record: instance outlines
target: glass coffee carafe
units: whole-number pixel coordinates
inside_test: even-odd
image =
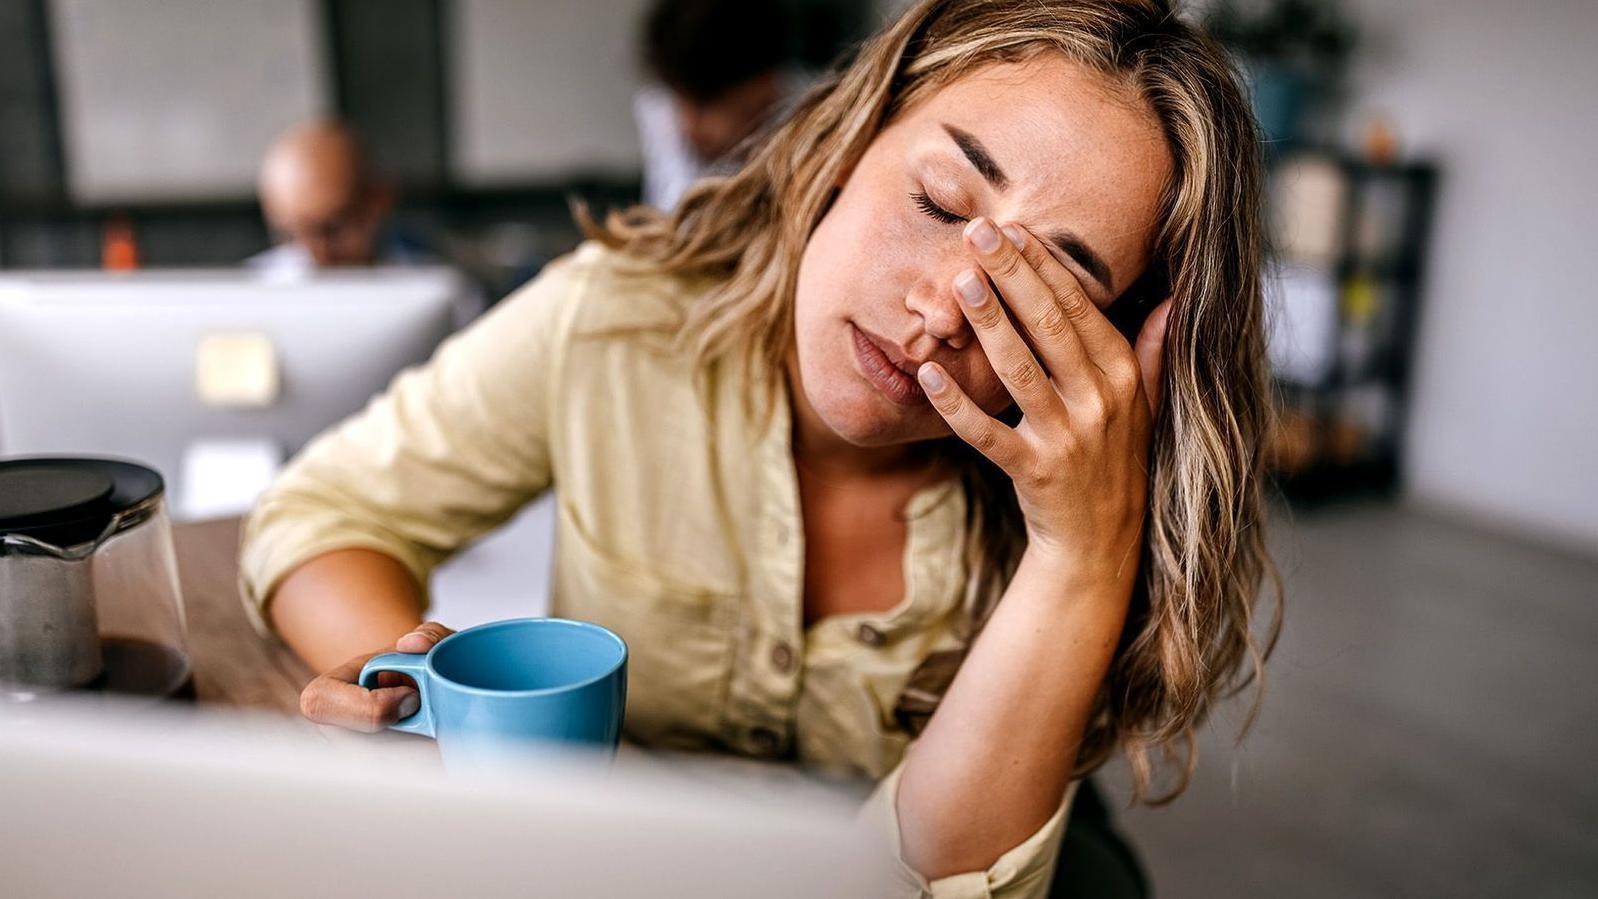
[[[85,458],[19,458],[0,460],[0,701],[24,701],[86,691],[150,697],[192,696],[193,688],[186,645],[184,613],[161,475],[151,469],[125,461]]]

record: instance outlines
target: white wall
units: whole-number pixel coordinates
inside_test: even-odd
[[[119,0],[51,0],[51,22],[70,190],[74,198],[84,202],[253,196],[257,165],[272,139],[289,125],[325,112],[329,105],[319,15],[311,0],[168,0],[158,3],[126,3]]]
[[[479,185],[525,182],[581,174],[636,173],[641,165],[641,148],[632,115],[632,95],[640,80],[637,43],[646,0],[459,0],[451,4],[450,99],[454,175],[464,183]]]
[[[1598,82],[1598,1],[1568,0],[1507,3],[1497,0],[1358,0],[1355,6],[1372,38],[1360,67],[1352,127],[1378,109],[1394,117],[1409,148],[1437,159],[1442,169],[1420,330],[1407,479],[1412,497],[1421,502],[1508,525],[1591,552],[1598,552],[1598,289],[1593,266],[1598,260]]]

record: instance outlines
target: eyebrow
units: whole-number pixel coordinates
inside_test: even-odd
[[[948,123],[941,123],[943,128],[977,172],[998,191],[1005,191],[1011,181],[985,147],[974,135]],[[1047,239],[1073,259],[1108,292],[1113,293],[1113,277],[1107,263],[1080,238],[1069,231],[1056,231]]]

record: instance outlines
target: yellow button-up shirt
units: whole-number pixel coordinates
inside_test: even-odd
[[[247,608],[264,629],[266,602],[280,579],[311,557],[338,548],[366,547],[397,558],[424,586],[432,569],[458,548],[503,522],[544,491],[558,485],[557,541],[551,591],[552,614],[599,623],[622,635],[630,649],[625,735],[642,745],[729,751],[878,779],[862,814],[879,821],[895,854],[899,836],[894,803],[900,765],[910,741],[891,713],[912,671],[932,652],[955,648],[966,574],[962,550],[966,499],[953,479],[923,489],[909,502],[904,597],[887,612],[833,615],[803,626],[803,537],[786,390],[773,390],[770,412],[743,402],[749,379],[771,377],[728,361],[702,366],[672,342],[676,324],[706,285],[662,274],[593,241],[548,266],[535,280],[441,347],[429,363],[403,373],[366,410],[311,442],[260,500],[245,526],[240,575]],[[1071,793],[1052,819],[988,870],[929,882],[899,861],[905,895],[1027,897],[1046,894]]]

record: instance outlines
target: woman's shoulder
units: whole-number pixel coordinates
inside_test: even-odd
[[[669,409],[683,411],[692,399],[701,365],[689,343],[679,339],[688,310],[713,283],[676,275],[596,241],[588,241],[550,263],[530,282],[498,305],[489,315],[502,315],[501,325],[489,325],[496,333],[512,334],[510,347],[498,344],[495,348],[520,354],[541,371],[561,399],[556,405],[575,414],[608,418],[601,411],[625,407],[648,410],[650,415]]]
[[[708,287],[708,281],[662,270],[657,264],[594,240],[587,240],[571,252],[550,264],[552,274],[569,284],[572,321],[571,336],[575,338],[611,335],[619,337],[630,335],[675,333],[690,305],[701,297]]]
[[[550,261],[533,277],[498,304],[520,312],[511,316],[565,319],[573,335],[622,330],[654,330],[675,325],[691,303],[703,295],[710,282],[665,271],[653,263],[590,239],[571,251]]]

